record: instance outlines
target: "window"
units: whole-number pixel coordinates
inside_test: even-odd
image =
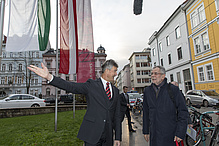
[[[12,76],[8,77],[8,84],[12,84],[13,82],[12,81],[12,77],[10,77]]]
[[[18,71],[22,71],[22,64],[19,64],[19,66]]]
[[[162,52],[162,43],[160,41],[159,46],[160,52]]]
[[[180,83],[181,83],[181,77],[180,72],[177,72],[177,82]]]
[[[47,88],[46,91],[46,95],[49,96],[50,94],[50,88]]]
[[[207,80],[214,80],[213,69],[211,64],[207,65],[206,66]]]
[[[194,39],[195,50],[196,54],[198,54],[202,52],[208,51],[210,48],[209,40],[207,32],[202,33],[200,36],[199,36]]]
[[[51,62],[47,62],[47,67],[48,69],[51,68]]]
[[[143,70],[142,73],[142,75],[150,75],[150,70]]]
[[[13,56],[13,52],[10,52],[10,58],[14,57]]]
[[[199,39],[198,37],[194,39],[195,48],[196,52],[196,54],[200,53],[201,51]]]
[[[202,22],[206,20],[205,13],[204,5],[199,6],[195,11],[194,9],[194,11],[191,15],[191,22],[192,28],[194,28],[198,25],[202,23]]]
[[[142,78],[142,83],[150,83],[150,82],[149,78]]]
[[[166,41],[168,47],[170,44],[170,39],[168,35],[166,38]]]
[[[137,75],[140,75],[140,71],[137,71]]]
[[[197,12],[193,12],[191,15],[192,28],[196,27],[198,24],[196,13]]]
[[[202,34],[202,40],[203,46],[203,50],[208,50],[210,48],[209,45],[208,37],[207,33],[203,33],[205,34]]]
[[[175,31],[176,39],[180,38],[181,34],[180,33],[180,27],[178,27],[180,26],[176,27]]]
[[[178,60],[181,60],[182,58],[182,50],[180,46],[177,50],[178,58]]]
[[[140,63],[136,63],[136,67],[140,67]]]
[[[36,58],[39,58],[39,52],[36,52]]]
[[[20,58],[21,57],[23,56],[22,52],[18,52]]]
[[[2,64],[2,71],[5,71],[6,69],[6,65],[4,64]]]
[[[148,56],[146,55],[140,55],[140,59],[142,59],[147,60],[148,58]]]
[[[12,71],[12,64],[9,64],[9,71]]]
[[[150,65],[148,63],[144,62],[142,62],[141,65],[141,67],[148,67]]]
[[[66,81],[69,81],[69,75],[66,75]]]
[[[205,81],[204,72],[204,71],[203,67],[198,67],[198,68],[199,81]]]
[[[163,58],[160,59],[161,63],[161,66],[163,66]]]
[[[155,48],[153,48],[152,51],[152,55],[155,56],[156,55]]]
[[[141,59],[140,58],[139,55],[136,55],[135,58],[137,60]]]
[[[172,64],[171,55],[172,54],[168,54],[168,61],[169,65]]]
[[[22,79],[21,76],[18,76],[18,82],[16,83],[21,84],[22,83]]]
[[[5,77],[1,77],[1,84],[5,84]]]
[[[6,58],[6,54],[7,53],[3,52],[3,58]]]
[[[38,79],[35,79],[35,85],[38,85]]]
[[[154,68],[156,66],[156,62],[154,62]]]
[[[175,80],[174,79],[173,74],[170,74],[170,80],[171,82]]]
[[[203,5],[199,7],[198,10],[199,23],[200,23],[205,20],[205,16],[204,7]]]
[[[141,79],[137,79],[137,83],[141,83]]]

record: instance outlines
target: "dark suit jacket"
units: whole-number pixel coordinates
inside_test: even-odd
[[[120,96],[121,110],[123,112],[125,112],[126,111],[128,107],[127,108],[127,104],[129,104],[129,95],[128,98],[128,103],[126,100],[124,93],[121,93]]]
[[[105,92],[101,79],[94,80],[90,79],[86,81],[88,82],[83,83],[79,83],[69,82],[62,79],[54,76],[54,78],[50,83],[50,84],[59,88],[75,94],[83,94],[86,96],[87,104],[87,110],[82,123],[80,129],[78,133],[78,138],[88,143],[92,144],[96,144],[99,140],[103,131],[104,131],[105,124],[107,123],[109,129],[109,133],[107,135],[107,140],[109,138],[110,143],[106,144],[110,146],[113,145],[113,131],[112,124],[115,124],[115,140],[121,140],[121,130],[120,113],[119,90],[114,86],[112,86],[113,94],[112,101],[109,101],[109,100]]]

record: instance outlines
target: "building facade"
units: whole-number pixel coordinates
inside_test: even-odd
[[[39,66],[43,59],[42,58],[42,53],[44,52],[38,51],[17,52],[7,52],[5,51],[6,37],[4,37],[2,51],[1,67],[0,78],[0,96],[5,96],[11,94],[15,94],[28,93],[37,96],[39,96],[42,92],[41,83],[42,85],[42,78],[37,75],[26,68],[31,64],[34,65]]]
[[[151,76],[150,78],[151,71],[151,67],[150,48],[146,48],[141,52],[133,52],[129,59],[130,63],[130,74],[131,86],[131,90],[137,91],[139,93],[143,93],[145,87],[149,86],[151,83]]]
[[[118,73],[118,75],[116,79],[116,84],[117,82],[116,87],[118,88],[121,94],[123,91],[123,86],[127,86],[128,87],[128,91],[129,91],[133,88],[131,88],[130,71],[130,64],[128,64],[124,66],[122,70]]]
[[[206,90],[216,90],[217,93],[219,93],[219,0],[190,0],[190,2],[186,5],[185,9],[186,13],[188,28],[188,36],[191,49],[191,53],[192,65],[194,72],[194,79],[195,89]]]
[[[183,9],[186,3],[185,1],[183,4],[178,7],[159,30],[160,31],[155,31],[154,33],[150,38],[148,43],[152,49],[151,52],[152,65],[153,67],[159,65],[165,67],[166,71],[166,76],[169,82],[173,81],[177,81],[179,84],[179,88],[183,91],[181,92],[185,93],[189,90],[193,89],[193,72],[191,62],[191,57],[189,45],[188,41],[188,37],[186,21],[186,16],[185,12]]]
[[[47,67],[50,73],[54,75],[56,75],[56,50],[55,50],[51,48],[51,49],[47,51],[47,52],[43,54],[43,62]],[[102,73],[101,67],[102,65],[106,60],[105,48],[101,46],[99,48],[98,46],[97,53],[96,52],[94,56],[95,58],[95,68],[96,78],[97,78],[101,77]],[[42,85],[42,94],[43,98],[51,97],[55,97],[55,87],[52,86],[47,84],[47,81],[44,79],[43,78]],[[58,74],[58,76],[65,80],[72,82],[76,82],[76,75],[70,74],[69,75],[63,74]],[[57,89],[58,91],[58,96],[65,94],[69,94],[69,93],[63,90],[59,89]]]

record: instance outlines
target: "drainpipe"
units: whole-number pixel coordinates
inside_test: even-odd
[[[187,37],[188,38],[188,42],[189,52],[191,62],[190,63],[191,67],[192,81],[192,86],[194,90],[195,88],[194,82],[195,84],[194,79],[194,73],[192,61],[191,48],[189,37]],[[188,25],[188,23],[186,15],[186,10],[183,10],[185,15],[186,25],[187,32],[188,36],[189,36]]]

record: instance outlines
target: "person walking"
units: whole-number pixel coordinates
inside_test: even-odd
[[[146,87],[144,91],[143,108],[143,131],[144,137],[147,142],[150,140],[150,146],[163,146],[161,145],[169,146],[175,146],[177,142],[183,140],[186,134],[188,117],[188,111],[181,93],[178,87],[171,84],[170,85],[175,102],[173,102],[168,92],[168,85],[167,80],[165,77],[165,68],[161,66],[157,66],[152,69],[151,76],[152,84],[148,87]]]
[[[121,111],[121,122],[123,122],[125,116],[125,114],[128,120],[129,133],[130,132],[135,132],[137,131],[133,129],[132,126],[131,121],[130,110],[129,95],[127,94],[128,88],[127,86],[123,86],[123,93],[120,94]]]
[[[83,94],[86,96],[87,106],[87,110],[82,123],[77,137],[84,141],[84,146],[114,146],[112,145],[120,146],[121,136],[121,125],[120,110],[119,91],[112,83],[114,82],[114,78],[117,74],[117,70],[118,66],[114,60],[111,59],[106,61],[102,66],[102,77],[96,80],[88,79],[85,83],[81,83],[69,82],[62,79],[58,77],[52,76],[42,62],[41,64],[42,68],[37,67],[33,65],[29,65],[28,69],[34,72],[38,75],[48,80],[49,84],[59,88],[65,90],[70,93],[77,94]],[[115,140],[113,144],[113,123],[115,127]]]

